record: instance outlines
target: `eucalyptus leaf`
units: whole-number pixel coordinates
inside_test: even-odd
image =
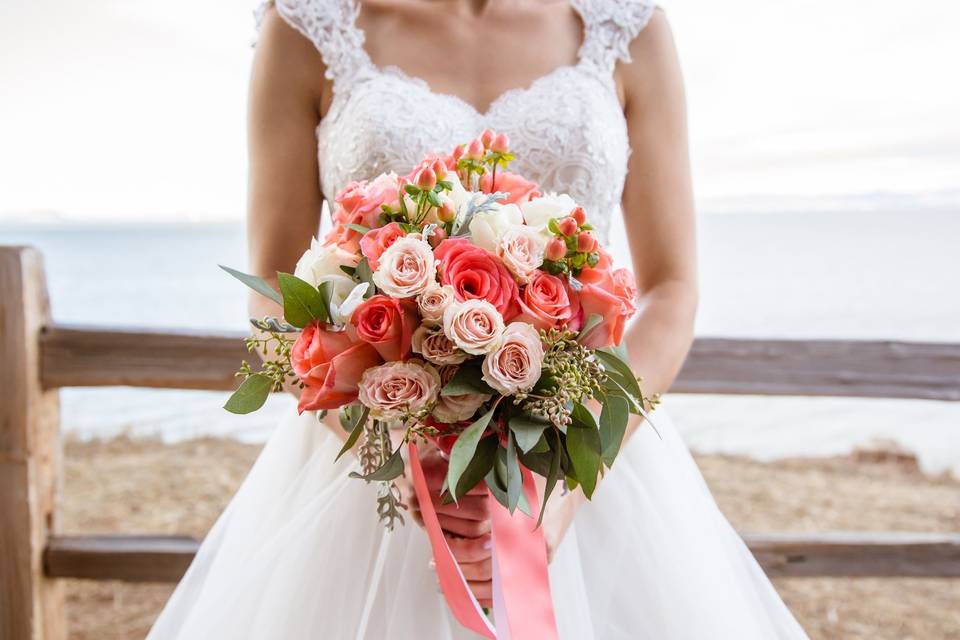
[[[243,283],[255,291],[281,305],[283,304],[283,300],[279,293],[272,288],[266,281],[259,277],[241,272],[223,265],[219,265],[223,270]]]
[[[597,478],[601,464],[601,444],[599,432],[591,414],[583,405],[576,404],[572,415],[573,421],[568,428],[566,436],[566,447],[569,454],[576,478],[580,483],[587,498],[591,498],[597,482]]]
[[[546,432],[545,437],[549,442],[552,452],[550,466],[546,478],[543,500],[537,522],[537,528],[541,525],[546,506],[550,496],[562,473],[561,466],[561,453],[564,447],[559,440],[559,436],[552,432]]]
[[[622,359],[616,352],[606,349],[598,349],[594,353],[606,369],[615,371],[621,378],[620,382],[621,386],[638,400],[642,399],[642,394],[637,380],[626,361]]]
[[[327,310],[319,291],[312,285],[290,274],[280,272],[278,276],[283,300],[285,320],[296,327],[303,328],[311,322],[317,320],[325,323],[328,319]]]
[[[355,275],[361,283],[369,283],[369,287],[364,297],[366,299],[372,297],[376,292],[376,287],[373,278],[373,272],[366,257],[364,257],[357,263]]]
[[[463,431],[457,439],[451,451],[447,476],[449,486],[458,487],[459,480],[468,467],[476,452],[477,446],[496,409],[496,403],[494,406]]]
[[[318,292],[320,295],[326,317],[326,322],[333,322],[332,300],[333,290],[333,282],[329,280],[322,281],[318,288]]]
[[[524,453],[530,452],[537,444],[541,439],[543,432],[551,423],[540,420],[532,416],[521,414],[510,417],[509,427],[515,438],[517,444]]]
[[[599,429],[601,444],[601,454],[604,463],[607,467],[611,467],[620,449],[629,418],[629,408],[627,400],[622,396],[610,395],[605,399],[600,416]]]
[[[487,436],[478,442],[475,453],[460,478],[455,494],[452,499],[458,500],[477,485],[487,474],[492,469],[498,447],[498,442],[496,436]]]
[[[514,440],[514,435],[512,431],[508,431],[508,437],[506,449],[507,488],[508,498],[508,508],[512,514],[517,507],[522,491],[522,479],[521,472],[517,458],[517,452]]]
[[[351,472],[349,476],[355,478],[359,478],[369,482],[374,481],[385,482],[393,480],[403,474],[404,470],[404,463],[401,454],[402,447],[399,447],[382,466],[366,475],[355,472]]]
[[[453,377],[441,390],[441,396],[451,396],[462,395],[470,393],[478,393],[492,395],[496,393],[482,378],[483,373],[479,366],[462,365],[458,368]]]
[[[367,421],[369,413],[369,407],[363,406],[361,410],[360,406],[355,406],[351,413],[356,413],[357,417],[355,421],[351,419],[352,424],[349,435],[343,446],[334,460],[338,460],[355,445],[360,436],[363,431]]]
[[[343,226],[364,235],[370,231],[370,229],[363,225],[352,223],[348,223]]]
[[[599,314],[590,314],[580,331],[577,337],[577,340],[582,341],[584,337],[588,335],[592,330],[601,324],[603,320],[603,316]],[[572,281],[576,279],[571,276],[570,280]]]
[[[232,394],[224,405],[224,409],[235,414],[248,414],[262,407],[272,390],[274,385],[273,380],[264,374],[253,374],[245,379],[238,389]]]

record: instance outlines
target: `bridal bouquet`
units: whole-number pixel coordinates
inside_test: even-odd
[[[600,473],[614,463],[630,414],[641,414],[657,399],[645,398],[620,346],[626,322],[635,312],[636,287],[630,271],[613,268],[609,254],[599,246],[583,208],[566,194],[542,194],[536,184],[505,170],[512,158],[507,137],[488,131],[445,156],[428,156],[405,177],[390,173],[346,186],[336,198],[332,230],[321,244],[315,240],[291,274],[278,273],[279,293],[259,278],[228,269],[231,274],[283,307],[283,317],[251,321],[261,333],[247,340],[248,347],[269,356],[259,372],[244,362],[239,373],[245,380],[225,405],[230,412],[247,413],[261,407],[269,393],[293,381],[302,388],[299,411],[339,410],[340,423],[349,434],[340,455],[357,446],[363,480],[379,483],[378,513],[389,529],[402,520],[400,494],[393,482],[405,470],[404,443],[445,593],[460,621],[484,634],[483,626],[467,607],[426,490],[415,443],[429,438],[449,454],[445,498],[455,502],[482,481],[503,511],[494,517],[495,557],[526,565],[539,556],[538,583],[547,581],[539,523],[547,500],[559,480],[592,496]],[[546,478],[544,496],[537,495],[531,474]],[[531,600],[530,592],[513,594],[514,601]],[[517,525],[516,509],[523,513],[527,524]],[[518,525],[518,535],[508,536],[502,532]],[[522,544],[500,544],[505,539],[529,541]]]

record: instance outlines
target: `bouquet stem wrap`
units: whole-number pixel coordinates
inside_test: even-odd
[[[511,513],[488,493],[493,533],[493,595],[496,626],[492,625],[470,590],[441,530],[421,465],[416,445],[410,442],[409,455],[415,490],[432,549],[440,585],[451,611],[462,625],[485,637],[500,640],[558,640],[558,635],[550,589],[545,545],[542,530],[536,527],[536,519],[518,511]],[[521,466],[524,490],[532,513],[539,513],[539,506],[533,476],[528,469]]]

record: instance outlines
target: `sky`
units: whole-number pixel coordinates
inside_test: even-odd
[[[860,207],[919,202],[954,205],[960,201],[960,84],[955,78],[960,55],[960,5],[943,1],[841,0],[662,0],[677,39],[687,84],[695,190],[702,211],[820,207],[825,202]],[[0,222],[16,219],[197,221],[239,219],[244,211],[246,169],[244,127],[247,80],[252,54],[254,2],[209,0],[1,0],[0,5]]]

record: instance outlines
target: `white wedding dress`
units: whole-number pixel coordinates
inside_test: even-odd
[[[425,532],[410,522],[389,534],[376,520],[374,487],[346,476],[356,464],[350,456],[333,463],[340,444],[312,415],[291,416],[279,426],[236,495],[214,527],[148,637],[152,640],[448,639],[476,637],[453,621],[437,588]],[[321,51],[336,95],[317,132],[322,187],[328,201],[345,183],[391,169],[403,174],[427,152],[446,151],[487,127],[507,133],[518,157],[511,169],[538,181],[544,190],[568,191],[584,207],[603,238],[619,209],[629,153],[626,123],[615,93],[612,72],[617,60],[627,59],[628,44],[644,28],[654,9],[646,0],[574,0],[585,27],[578,63],[557,69],[524,88],[505,92],[483,114],[461,99],[431,91],[427,84],[394,68],[377,68],[366,55],[353,0],[276,0],[280,15]],[[762,640],[806,637],[740,538],[719,511],[690,454],[662,409],[654,416],[662,438],[642,427],[629,441],[590,504],[582,508],[549,569],[560,635],[566,640],[663,639]]]

